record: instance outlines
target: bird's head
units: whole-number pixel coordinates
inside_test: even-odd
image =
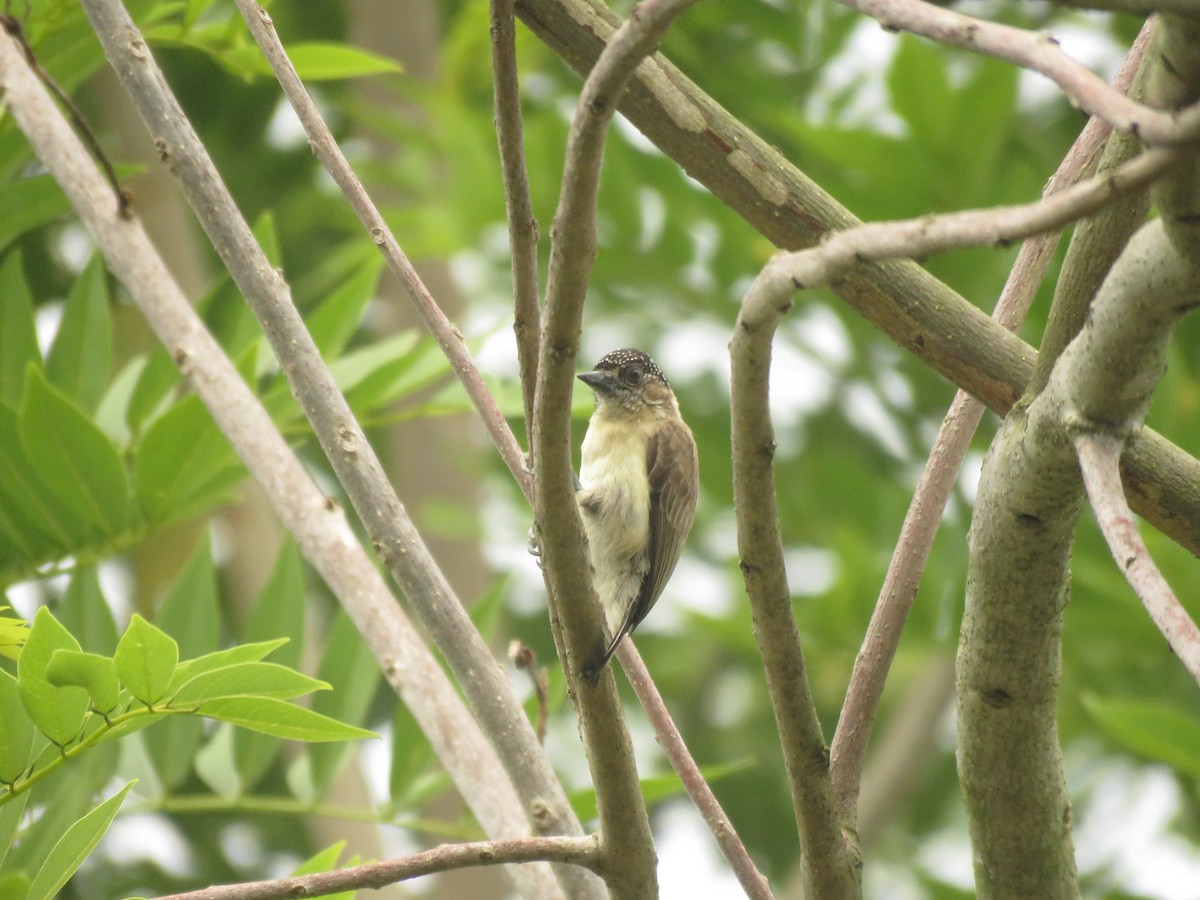
[[[674,395],[663,373],[647,354],[639,350],[626,348],[612,351],[599,360],[592,371],[582,373],[577,377],[593,390],[599,407],[603,408],[613,406],[635,413],[661,408],[665,411],[675,409]]]

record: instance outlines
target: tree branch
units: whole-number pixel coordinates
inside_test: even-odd
[[[538,465],[535,509],[556,641],[580,722],[598,801],[605,852],[618,861],[605,874],[610,889],[616,896],[647,897],[657,895],[653,844],[630,745],[610,668],[592,685],[581,677],[581,670],[602,656],[604,636],[599,606],[590,579],[582,526],[574,494],[569,422],[583,301],[595,253],[595,209],[605,134],[617,100],[638,64],[653,48],[672,20],[694,0],[648,0],[637,7],[603,52],[584,84],[569,134],[562,187],[552,233],[553,238],[535,406],[533,453]]]
[[[205,230],[260,323],[318,439],[385,564],[440,647],[521,796],[531,826],[538,831],[578,834],[583,832],[510,686],[428,549],[387,478],[378,459],[296,311],[284,278],[267,260],[124,8],[114,0],[88,0],[85,7],[112,65]],[[313,136],[313,145],[326,160],[336,157],[338,181],[353,183],[353,202],[360,214],[373,214],[380,224],[370,231],[411,289],[423,287],[391,236],[326,130]],[[451,328],[426,291],[421,309]],[[246,6],[251,26],[272,33],[251,3]],[[442,334],[439,341],[465,354],[460,337]],[[507,425],[496,410],[494,417],[507,433]],[[478,371],[466,361],[481,387]]]
[[[1064,53],[1051,35],[1033,32],[972,17],[919,0],[837,0],[874,18],[888,31],[908,31],[948,45],[1002,59],[1044,75],[1056,83],[1074,106],[1109,123],[1117,131],[1132,134],[1150,146],[1189,146],[1200,140],[1200,105],[1168,112],[1138,103],[1107,85],[1104,80]]]
[[[743,301],[730,343],[733,476],[740,564],[750,602],[753,622],[783,753],[800,839],[805,896],[827,898],[854,898],[862,895],[856,864],[842,835],[828,769],[829,757],[809,685],[787,579],[778,524],[773,460],[775,445],[768,400],[772,340],[781,317],[791,308],[794,286],[787,272],[787,256],[777,255],[756,278]]]
[[[314,897],[349,891],[376,889],[421,876],[470,867],[525,863],[544,860],[566,865],[594,868],[598,864],[599,848],[595,837],[530,837],[517,839],[445,845],[401,858],[306,875],[214,887],[183,893],[161,896],[157,900],[285,900],[296,897]]]
[[[515,24],[512,0],[490,0],[495,122],[503,172],[512,264],[514,303],[514,329],[526,419],[527,438],[531,447],[538,355],[541,327],[538,300],[538,226],[532,209],[525,156],[515,44]]]
[[[1099,434],[1081,434],[1075,440],[1085,489],[1098,523],[1118,566],[1175,654],[1200,684],[1200,632],[1156,566],[1139,534],[1133,514],[1126,503],[1118,465],[1125,442],[1111,435]]]
[[[687,748],[680,733],[656,689],[633,641],[622,641],[618,646],[616,655],[655,732],[659,744],[683,784],[685,790],[701,815],[747,896],[753,900],[772,900],[773,896],[768,882],[756,866]]]
[[[773,243],[784,250],[815,246],[829,233],[862,224],[852,214],[697,87],[659,54],[645,61],[621,99],[620,111],[666,154]],[[1036,351],[916,264],[906,259],[857,267],[830,289],[903,349],[1004,416],[1024,392],[1037,356]],[[1123,470],[1133,509],[1192,553],[1200,556],[1200,462],[1148,428],[1123,459]],[[576,70],[586,72],[616,28],[617,16],[596,0],[517,0],[517,16]]]
[[[85,224],[112,271],[130,295],[264,492],[303,552],[345,608],[378,660],[388,681],[412,711],[465,799],[487,832],[501,837],[527,833],[528,825],[519,801],[494,751],[458,697],[456,691],[406,619],[337,506],[322,494],[279,434],[267,414],[184,297],[136,219],[119,216],[106,181],[21,56],[19,48],[6,34],[0,37],[0,83],[8,109]],[[562,896],[549,869],[543,866],[513,871],[523,890],[538,897]]]
[[[873,722],[896,649],[946,504],[985,408],[981,403],[959,389],[942,424],[908,510],[873,613],[853,670],[831,749],[831,776],[843,826],[855,832],[857,798]],[[1049,268],[1062,232],[1056,231],[1025,239],[992,316],[1006,328],[1014,332],[1024,319]],[[1092,118],[1047,184],[1042,196],[1053,194],[1089,176],[1095,170],[1097,157],[1112,129],[1100,119]],[[1143,55],[1150,25],[1146,25],[1114,79],[1114,88],[1128,91]]]

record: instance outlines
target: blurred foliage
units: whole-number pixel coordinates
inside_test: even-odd
[[[237,494],[243,471],[162,350],[127,350],[126,300],[97,266],[78,255],[79,231],[8,117],[0,122],[0,585],[33,579],[48,600],[61,593],[43,579],[59,569],[74,573],[58,614],[73,634],[116,634],[85,574],[183,520],[216,516]],[[646,348],[667,370],[700,445],[703,484],[699,515],[684,564],[636,641],[700,764],[724,775],[713,787],[767,874],[782,885],[796,866],[795,830],[737,564],[732,524],[726,341],[745,287],[774,248],[619,120],[607,145],[599,208],[600,245],[585,318],[582,363],[627,343]],[[862,219],[881,220],[1036,198],[1084,120],[1033,75],[906,36],[895,36],[830,0],[696,5],[669,33],[662,50],[686,73]],[[954,390],[825,293],[806,298],[780,328],[773,373],[780,516],[812,682],[828,736],[923,458]],[[374,248],[290,124],[229,0],[131,0],[125,5],[154,38],[153,50],[239,204],[292,283],[295,296],[355,409],[370,425],[466,409],[435,344],[415,332],[380,335],[382,269]],[[486,0],[427,0],[441,33],[436,77],[420,78],[375,55],[330,51],[325,72],[375,75],[368,82],[330,79],[309,85],[356,168],[414,261],[448,261],[470,303],[460,325],[496,366],[488,375],[507,413],[521,415],[507,338],[509,263],[492,114]],[[1064,640],[1061,730],[1070,762],[1079,746],[1110,764],[1164,764],[1180,788],[1170,835],[1200,853],[1195,767],[1180,761],[1197,723],[1193,685],[1141,611],[1086,515],[1080,529]],[[912,772],[903,805],[891,811],[867,860],[921,896],[965,896],[936,858],[947,832],[965,847],[949,716]],[[874,746],[885,754],[888,728],[933,662],[953,657],[961,610],[973,476],[968,473],[948,507],[884,699]],[[580,80],[520,25],[517,32],[534,214],[548,235],[558,194],[567,127]],[[25,29],[43,64],[77,98],[106,148],[120,137],[100,51],[75,0],[32,0]],[[201,238],[190,248],[214,274],[198,309],[312,468],[324,467],[272,358],[236,291]],[[333,746],[289,767],[255,735],[179,734],[163,784],[199,789],[220,767],[190,759],[197,746],[232,754],[243,788],[318,797],[345,752]],[[193,849],[194,883],[260,876],[280,853],[297,862],[315,852],[290,817],[246,817],[262,850],[259,868],[238,868],[218,840],[232,813],[218,809],[172,816]],[[412,814],[447,785],[410,717],[382,694],[368,703],[359,687],[350,721],[391,728],[391,815]],[[1182,327],[1150,423],[1188,450],[1200,447],[1200,333],[1194,323]],[[212,641],[293,638],[280,653],[299,654],[302,568],[287,549],[271,583],[244,624],[223,616]],[[1086,36],[1112,70],[1139,23],[1042,5],[990,3],[987,13],[1010,24]],[[344,45],[367,6],[327,2],[270,5],[272,18],[288,47]],[[488,608],[499,645],[517,636],[549,662],[555,655],[534,579],[504,578]],[[963,251],[928,260],[928,269],[984,310],[995,304],[1016,249]],[[465,531],[510,549],[523,545],[528,509],[481,445],[470,477],[484,479],[514,532],[502,533],[474,507],[455,511]],[[1146,535],[1158,561],[1194,614],[1195,560],[1156,534]],[[181,882],[149,863],[122,867],[100,856],[88,870],[97,878],[166,891]],[[345,626],[328,630],[338,668],[318,677],[357,685],[369,676]],[[578,745],[554,739],[556,721],[574,735],[560,683],[552,706],[551,751],[564,773],[581,771]],[[1088,896],[1123,897],[1119,860],[1105,859],[1086,872]],[[1035,345],[1043,325],[1057,261],[1022,334]],[[118,762],[98,760],[77,785],[102,786]],[[996,424],[989,416],[973,447],[976,465]],[[200,584],[211,626],[220,591]],[[1071,776],[1082,808],[1092,782]],[[667,770],[653,755],[648,780]]]

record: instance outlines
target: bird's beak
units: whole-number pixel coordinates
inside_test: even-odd
[[[598,394],[610,395],[613,394],[616,386],[616,381],[611,373],[596,371],[590,371],[579,374],[577,377]]]

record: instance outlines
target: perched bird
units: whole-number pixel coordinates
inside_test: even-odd
[[[622,639],[644,619],[671,576],[694,518],[699,488],[697,447],[691,431],[683,421],[675,397],[663,373],[646,354],[633,348],[610,351],[589,371],[577,376],[594,391],[597,404],[582,445],[580,479],[577,495],[588,540],[593,583],[604,612],[610,638],[605,654],[588,672],[598,676]]]

